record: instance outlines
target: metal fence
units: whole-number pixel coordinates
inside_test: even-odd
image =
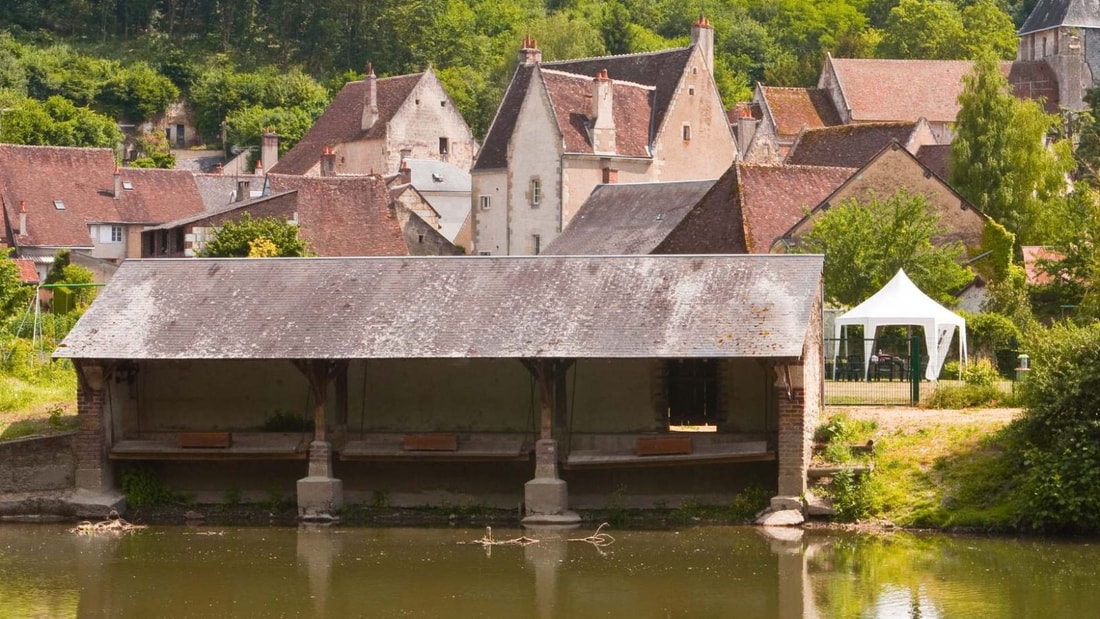
[[[854,338],[836,339],[829,338],[824,340],[825,365],[824,369],[825,385],[825,401],[826,405],[845,404],[892,405],[901,404],[917,404],[921,397],[921,382],[927,361],[923,348],[922,338],[915,336],[908,339],[889,343],[884,346],[882,342]]]

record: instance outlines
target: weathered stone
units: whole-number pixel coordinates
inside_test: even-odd
[[[297,480],[298,515],[301,520],[332,520],[336,518],[335,514],[343,504],[343,489],[341,480],[327,477],[308,477]]]
[[[805,495],[806,507],[806,512],[807,516],[825,516],[830,517],[835,515],[836,511],[829,500],[817,496],[808,491]]]
[[[775,496],[770,499],[770,503],[768,511],[773,512],[785,510],[802,510],[804,505],[803,500],[800,496]]]
[[[800,525],[805,521],[801,510],[788,509],[772,512],[767,514],[757,520],[756,524],[764,526],[795,526]]]

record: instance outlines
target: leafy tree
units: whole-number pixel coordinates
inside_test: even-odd
[[[961,44],[964,33],[961,16],[955,4],[946,0],[901,0],[889,13],[885,27],[880,52],[885,57],[909,59],[915,58],[928,59],[960,59],[964,53]]]
[[[90,305],[96,294],[96,287],[85,285],[95,283],[94,275],[91,270],[83,266],[75,264],[68,264],[61,269],[61,279],[55,283],[62,284],[84,284],[83,286],[63,287],[55,290],[71,296],[75,304],[75,309],[80,310]]]
[[[1041,230],[1041,211],[1060,199],[1065,187],[1065,177],[1072,167],[1068,143],[1062,140],[1049,149],[1043,142],[1057,119],[1044,112],[1036,101],[1022,101],[1014,97],[992,54],[986,52],[977,60],[971,73],[964,77],[964,88],[959,97],[960,110],[958,114],[950,162],[950,182],[964,197],[1015,235],[1017,244],[1042,243],[1049,230]]]
[[[114,120],[83,107],[78,107],[70,101],[59,96],[51,96],[44,103],[31,99],[25,99],[15,104],[12,109],[4,113],[0,127],[0,141],[17,144],[94,147],[112,147],[123,138]]]
[[[1039,261],[1038,268],[1050,276],[1048,283],[1034,289],[1032,298],[1037,310],[1052,319],[1063,315],[1063,307],[1072,306],[1077,319],[1084,322],[1100,319],[1100,191],[1084,182],[1080,182],[1075,185],[1075,190],[1065,203],[1067,207],[1063,212],[1051,214],[1062,222],[1057,235],[1051,245],[1055,252],[1061,255],[1061,259]]]
[[[283,72],[274,67],[267,67],[257,72],[241,73],[230,67],[220,67],[203,72],[192,86],[190,101],[199,131],[205,135],[217,135],[222,122],[233,112],[253,107],[271,109],[298,110],[312,120],[322,113],[328,102],[328,94],[324,86],[300,71]]]
[[[202,257],[247,257],[252,255],[255,247],[265,255],[272,255],[280,257],[297,257],[310,255],[306,241],[299,238],[299,230],[297,226],[277,217],[266,217],[254,219],[246,212],[240,221],[226,223],[217,230],[213,239],[207,243],[201,252]],[[267,248],[269,244],[274,247],[274,254],[270,254]]]
[[[258,106],[251,106],[231,111],[226,118],[229,142],[239,146],[260,144],[263,133],[269,129],[280,135],[279,146],[280,154],[284,154],[300,140],[311,127],[314,119],[307,111],[301,108],[265,108]]]
[[[881,200],[874,196],[864,204],[851,199],[835,206],[819,216],[796,250],[800,253],[820,253],[825,255],[824,283],[826,299],[838,305],[856,305],[875,293],[902,269],[921,290],[941,303],[954,303],[952,294],[972,279],[972,273],[957,262],[964,252],[961,244],[957,242],[936,246],[930,240],[942,234],[937,216],[930,213],[925,196],[900,190],[895,194]]]
[[[144,134],[137,142],[142,155],[130,162],[128,166],[138,168],[152,168],[171,169],[175,167],[176,161],[175,155],[171,153],[167,138],[161,131],[153,131]]]
[[[25,308],[34,293],[34,289],[21,281],[19,268],[13,260],[8,257],[9,249],[0,260],[0,323]]]
[[[961,15],[963,38],[961,43],[964,58],[977,58],[984,49],[990,49],[997,57],[1007,60],[1015,58],[1017,51],[1016,27],[1011,16],[1007,13],[993,0],[978,0],[962,8]]]
[[[138,63],[122,69],[115,73],[105,85],[101,97],[107,109],[124,118],[132,120],[147,120],[165,111],[167,106],[179,98],[181,92],[168,78],[158,73],[146,63]]]

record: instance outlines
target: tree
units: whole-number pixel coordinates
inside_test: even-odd
[[[929,212],[926,198],[919,194],[910,194],[903,189],[882,201],[874,195],[865,204],[850,199],[824,212],[801,241],[796,251],[800,253],[820,253],[825,255],[824,283],[826,299],[832,303],[851,306],[863,301],[881,288],[902,268],[921,290],[941,303],[953,303],[952,294],[972,279],[974,274],[957,262],[964,252],[961,243],[954,242],[936,246],[930,240],[942,235],[937,216]]]
[[[34,289],[21,281],[19,268],[13,260],[6,255],[12,250],[8,250],[0,260],[0,323],[25,308],[34,293]]]
[[[51,96],[44,103],[31,99],[24,99],[16,103],[11,110],[4,112],[0,127],[0,141],[16,144],[89,147],[113,147],[123,137],[112,119],[83,107],[78,107],[68,100],[59,96]]]
[[[104,86],[101,98],[106,108],[117,115],[130,120],[147,120],[165,111],[169,105],[180,97],[180,91],[168,78],[160,74],[147,64],[137,63],[117,71]]]
[[[1001,74],[996,58],[990,53],[984,53],[975,63],[973,70],[965,77],[950,160],[950,182],[968,200],[1015,235],[1017,250],[1021,244],[1043,243],[1048,231],[1040,227],[1042,210],[1061,199],[1065,186],[1065,177],[1073,167],[1068,143],[1063,140],[1048,148],[1044,141],[1057,119],[1045,113],[1035,100],[1020,101],[1012,95],[1006,78]]]
[[[885,57],[908,59],[955,59],[963,57],[964,52],[961,44],[964,34],[961,16],[956,5],[945,0],[902,0],[889,12],[879,52]]]
[[[299,227],[279,217],[266,217],[254,219],[246,212],[240,221],[226,223],[217,230],[213,239],[207,243],[201,252],[202,257],[250,257],[254,250],[266,256],[289,257],[299,257],[311,255],[306,242],[299,238]],[[275,250],[273,255],[267,245],[272,245]]]

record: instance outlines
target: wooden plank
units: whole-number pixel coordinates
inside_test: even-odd
[[[458,450],[458,442],[457,435],[453,433],[423,433],[421,434],[406,434],[403,438],[403,447],[405,451],[435,451],[452,452]]]
[[[232,446],[232,440],[231,433],[227,432],[182,432],[177,435],[177,446],[181,448],[227,448]]]
[[[692,438],[687,436],[678,437],[664,436],[656,436],[652,437],[641,437],[636,440],[635,455],[640,456],[683,455],[691,454],[693,451]]]

